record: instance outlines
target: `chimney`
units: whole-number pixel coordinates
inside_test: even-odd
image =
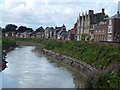
[[[94,14],[94,11],[93,10],[89,10],[89,14]]]
[[[119,15],[120,11],[120,0],[118,3],[118,12],[117,12]]]
[[[105,13],[105,9],[103,7],[102,9],[102,13]]]

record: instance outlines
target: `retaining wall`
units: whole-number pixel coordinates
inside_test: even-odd
[[[80,60],[73,58],[69,56],[63,55],[62,54],[51,51],[52,50],[43,49],[43,54],[44,54],[53,58],[58,61],[60,61],[65,64],[66,64],[75,69],[81,73],[85,76],[89,76],[92,72],[93,73],[97,71],[95,68],[88,64]]]

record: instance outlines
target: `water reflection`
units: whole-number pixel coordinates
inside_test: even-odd
[[[45,56],[41,55],[40,54],[33,51],[32,50],[36,47],[31,47],[25,46],[21,48],[16,48],[16,49],[8,53],[7,58],[8,64],[8,68],[3,71],[2,74],[2,87],[5,88],[75,88],[74,80],[72,74],[64,67],[57,67],[55,63],[50,63],[48,59]]]

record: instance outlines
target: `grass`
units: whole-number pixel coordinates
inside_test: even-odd
[[[36,43],[40,43],[44,45],[44,47],[50,50],[66,55],[79,59],[89,64],[90,64],[98,69],[102,70],[103,69],[107,67],[112,64],[118,64],[120,61],[119,62],[120,54],[120,47],[115,47],[111,45],[109,46],[101,46],[94,43],[95,44],[89,44],[88,42],[82,41],[65,42],[61,42],[54,40],[50,40],[34,39],[28,39],[16,38],[15,40],[19,41],[23,41]]]
[[[16,46],[16,41],[14,39],[10,38],[2,38],[2,47],[3,51],[5,48],[6,50],[10,48],[8,47],[12,47]]]

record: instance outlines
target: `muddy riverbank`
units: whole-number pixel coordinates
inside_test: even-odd
[[[17,46],[18,48],[17,44],[16,46],[13,47],[13,46],[3,50],[2,51],[1,59],[0,64],[0,72],[6,69],[7,67],[7,63],[9,62],[6,61],[7,55],[7,53],[11,51],[12,50],[14,50]]]

